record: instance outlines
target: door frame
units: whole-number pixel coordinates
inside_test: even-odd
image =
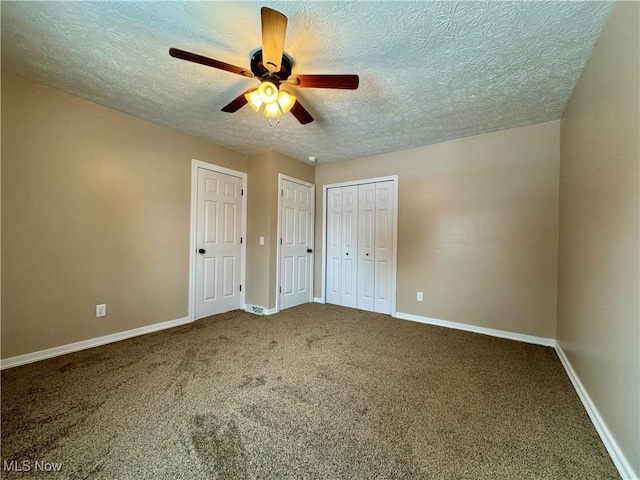
[[[311,228],[312,250],[310,262],[310,296],[309,300],[312,304],[314,300],[314,274],[315,252],[315,185],[311,183],[280,173],[278,175],[278,190],[282,193],[278,195],[277,218],[277,231],[276,244],[277,248],[276,259],[276,301],[275,312],[280,312],[280,274],[281,252],[281,223],[282,217],[281,213],[282,203],[283,180],[287,180],[291,182],[306,186],[311,188]]]
[[[198,178],[197,180],[198,169],[201,168],[219,173],[241,178],[242,180],[241,227],[241,236],[244,241],[241,244],[241,250],[240,281],[242,286],[246,287],[246,247],[247,243],[246,239],[247,223],[247,173],[231,169],[203,161],[192,159],[191,172],[191,199],[190,222],[190,239],[188,297],[188,317],[191,322],[195,321],[196,269],[196,234],[197,212],[197,194]],[[245,298],[246,288],[242,288],[240,295],[240,309],[245,309],[246,305]]]
[[[323,205],[322,228],[322,235],[321,288],[321,297],[314,299],[319,303],[326,303],[326,277],[327,263],[326,246],[327,242],[326,238],[327,234],[327,213],[328,189],[333,188],[383,182],[388,181],[393,181],[394,187],[394,200],[392,238],[393,238],[392,263],[391,317],[396,317],[397,289],[397,248],[398,214],[398,175],[392,175],[388,176],[378,177],[323,185]]]

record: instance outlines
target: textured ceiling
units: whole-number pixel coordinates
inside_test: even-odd
[[[393,151],[559,118],[590,54],[611,7],[611,2],[308,2],[2,2],[2,68],[115,109],[249,154],[272,148],[302,160],[313,154],[321,164]],[[236,114],[221,113],[220,108],[258,81],[169,57],[168,48],[176,47],[249,68],[249,54],[260,46],[260,7],[265,4],[282,12],[290,19],[285,50],[294,60],[293,73],[354,73],[360,75],[360,87],[357,91],[295,89],[296,95],[317,121],[303,127],[290,114],[282,115],[280,124],[269,127],[267,118],[245,106]]]

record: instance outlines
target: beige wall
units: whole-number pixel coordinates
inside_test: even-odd
[[[543,337],[554,337],[556,325],[556,282],[557,270],[559,121],[553,121],[414,149],[318,167],[316,171],[316,265],[315,296],[321,294],[322,185],[327,184],[394,174],[399,175],[397,312],[405,313]],[[416,302],[416,291],[424,291],[424,302]]]
[[[615,5],[563,116],[561,123],[559,292],[557,337],[559,343],[599,412],[635,471],[635,477],[640,476],[640,288],[639,273],[640,159],[639,32],[640,3],[630,2]]]
[[[247,232],[247,263],[246,278],[247,288],[245,298],[247,304],[269,307],[270,262],[271,243],[275,241],[275,230],[272,239],[270,217],[274,208],[272,204],[276,200],[274,192],[274,187],[270,181],[271,157],[271,151],[248,157],[248,183],[247,206],[248,211]],[[260,236],[264,237],[264,245],[259,244]]]
[[[248,197],[248,251],[247,290],[246,303],[261,306],[271,309],[276,307],[277,265],[277,249],[278,241],[277,237],[278,207],[278,175],[282,174],[311,183],[314,183],[315,167],[275,151],[269,151],[257,155],[249,156],[248,163],[249,190]],[[265,236],[265,246],[259,246],[259,236]]]
[[[2,358],[10,357],[187,316],[191,163],[193,158],[246,172],[246,156],[132,117],[16,76],[2,74],[2,81],[2,306]],[[95,319],[95,304],[107,303],[107,317]]]

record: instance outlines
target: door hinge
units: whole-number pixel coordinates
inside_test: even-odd
[[[281,196],[283,196],[283,190],[281,190]]]
[[[279,289],[279,293],[282,293],[282,288],[280,285]]]
[[[283,240],[281,237],[280,239],[280,243],[282,246],[283,242]]]
[[[245,195],[244,194],[244,190],[242,188],[241,190],[241,196]]]
[[[243,244],[243,237],[240,237],[240,244]]]
[[[240,291],[242,291],[242,285],[240,285],[239,288]]]

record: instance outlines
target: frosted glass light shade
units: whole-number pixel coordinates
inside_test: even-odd
[[[254,90],[244,95],[246,96],[245,97],[250,106],[257,112],[258,112],[263,103],[257,90]]]
[[[282,112],[283,113],[289,112],[295,103],[296,101],[296,97],[290,93],[281,89],[278,94],[277,102],[279,105]]]
[[[265,108],[264,109],[263,114],[268,117],[276,117],[280,116],[282,112],[281,112],[279,104],[276,102],[272,102],[274,103],[265,104]]]
[[[276,85],[270,81],[264,80],[260,85],[257,91],[263,103],[268,104],[276,102],[278,98],[278,89]]]

